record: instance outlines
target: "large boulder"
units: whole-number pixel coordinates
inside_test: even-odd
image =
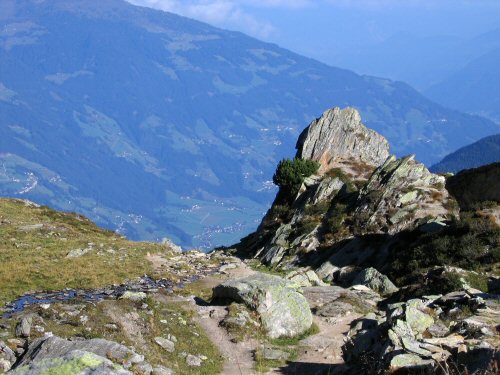
[[[287,337],[292,337],[297,336],[307,331],[312,326],[312,315],[309,306],[305,297],[296,290],[290,282],[279,277],[260,273],[249,276],[248,277],[227,281],[217,286],[213,289],[213,299],[227,299],[244,304],[249,308],[259,313],[262,325],[270,338]]]
[[[120,366],[115,364],[106,358],[90,352],[77,350],[73,350],[59,357],[49,358],[48,357],[22,366],[18,366],[15,370],[11,371],[10,374],[17,375],[42,375],[51,374],[70,375],[74,374],[117,375],[132,375],[132,372],[124,369]]]
[[[375,291],[376,291],[382,294],[389,294],[398,291],[398,289],[392,282],[389,278],[378,271],[374,268],[370,267],[360,272],[353,281],[353,285],[364,285]]]
[[[96,339],[84,340],[82,339],[68,340],[55,336],[47,338],[41,338],[33,341],[24,355],[16,366],[16,368],[21,368],[27,366],[27,368],[38,368],[38,363],[48,364],[53,367],[66,361],[72,361],[76,359],[81,362],[81,357],[87,358],[80,353],[91,353],[99,357],[107,358],[127,368],[144,362],[144,356],[136,353],[125,346],[109,340],[101,339]],[[75,358],[71,353],[76,351],[79,353]],[[25,374],[32,374],[30,371]],[[33,374],[38,374],[38,372],[33,372]],[[44,365],[40,365],[42,369]]]

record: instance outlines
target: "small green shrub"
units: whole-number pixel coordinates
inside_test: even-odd
[[[284,159],[279,162],[275,173],[273,176],[273,181],[277,186],[291,190],[301,185],[305,178],[306,178],[317,172],[320,166],[318,162],[312,160],[296,158],[294,159]]]

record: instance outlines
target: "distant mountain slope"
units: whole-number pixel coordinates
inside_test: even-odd
[[[455,109],[483,115],[500,123],[500,48],[498,48],[476,59],[468,64],[461,70],[425,91],[426,95],[442,104]]]
[[[160,239],[166,235],[186,247],[233,243],[256,226],[274,196],[274,188],[270,180],[278,159],[292,153],[297,135],[311,120],[332,106],[354,106],[360,110],[367,124],[387,137],[398,155],[414,153],[425,163],[434,163],[451,151],[487,135],[499,132],[499,126],[487,120],[448,110],[428,100],[403,83],[357,75],[349,71],[334,68],[238,33],[225,31],[177,15],[134,6],[120,0],[1,0],[0,5],[0,170],[0,195],[29,198],[59,209],[81,212],[101,225],[117,229],[134,239]]]
[[[440,162],[432,166],[430,170],[434,172],[451,172],[455,173],[465,169],[476,168],[490,163],[500,162],[500,134],[486,137],[472,144],[459,149],[446,157]]]

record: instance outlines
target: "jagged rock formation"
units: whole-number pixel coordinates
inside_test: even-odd
[[[325,112],[320,118],[315,120],[303,131],[298,140],[297,147],[297,158],[310,159],[320,162],[321,166],[320,171],[325,172],[336,167],[343,167],[347,165],[364,164],[376,167],[381,165],[389,155],[389,144],[384,137],[372,130],[365,127],[361,122],[361,117],[358,111],[352,108],[341,109],[337,107]]]
[[[389,145],[382,136],[362,125],[359,113],[353,108],[343,109],[335,108],[325,112],[321,118],[313,122],[302,134],[297,144],[297,156],[312,159],[321,163],[319,173],[305,180],[293,202],[289,205],[277,199],[263,220],[257,231],[242,241],[240,249],[257,257],[265,264],[286,268],[307,263],[317,268],[321,277],[331,279],[332,273],[345,266],[369,266],[363,263],[377,254],[379,264],[383,265],[388,251],[380,245],[389,243],[391,236],[403,230],[411,230],[431,220],[440,222],[455,213],[448,208],[448,194],[445,188],[445,178],[431,173],[411,155],[400,159],[389,155]],[[370,235],[379,236],[377,240],[363,238]]]
[[[445,217],[448,213],[448,209],[444,206],[448,199],[448,192],[444,189],[445,183],[445,178],[429,172],[425,166],[414,159],[414,155],[398,159],[392,155],[373,174],[361,190],[357,198],[355,213],[358,219],[362,220],[359,225],[374,226],[392,234],[413,226],[417,220],[428,216],[435,217]]]

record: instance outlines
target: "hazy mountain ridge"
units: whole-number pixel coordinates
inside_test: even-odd
[[[274,193],[270,179],[278,159],[288,154],[303,126],[333,103],[342,106],[352,105],[360,109],[367,124],[387,137],[398,155],[414,152],[425,162],[432,163],[447,153],[482,136],[497,132],[498,127],[489,121],[447,110],[431,102],[403,83],[358,75],[305,58],[270,44],[171,14],[133,6],[121,1],[8,1],[0,5],[0,17],[6,24],[0,36],[0,107],[2,123],[0,130],[0,193],[7,196],[26,197],[57,208],[82,212],[106,227],[118,228],[132,238],[158,239],[167,234],[186,246],[210,246],[233,241],[257,225]]]
[[[460,70],[447,78],[425,90],[425,94],[431,98],[448,107],[482,115],[500,123],[500,74],[498,70],[498,64],[500,60],[500,47],[499,47],[473,60]]]

